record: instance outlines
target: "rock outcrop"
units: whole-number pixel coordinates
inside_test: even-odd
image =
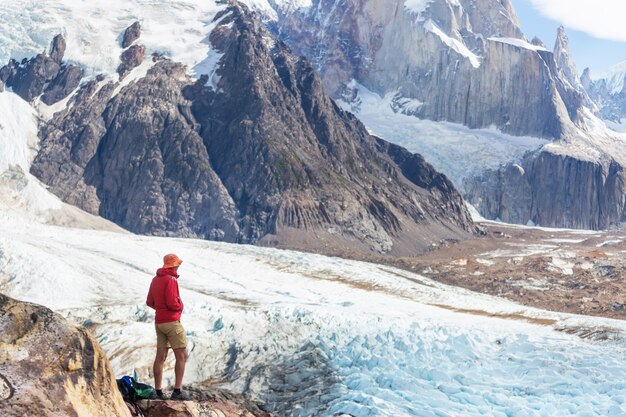
[[[37,416],[42,417],[131,417],[120,395],[107,358],[93,338],[84,330],[73,327],[62,318],[45,307],[16,301],[0,294],[0,415],[7,417]]]
[[[120,57],[120,63],[117,70],[121,80],[133,69],[138,66],[144,61],[146,50],[145,46],[135,43],[139,38],[141,34],[141,26],[139,22],[135,22],[127,28],[124,32],[122,40],[122,47],[125,48]]]
[[[121,44],[122,48],[127,48],[133,44],[140,37],[141,33],[141,26],[140,22],[136,21],[126,29],[123,35],[122,42]]]
[[[134,408],[125,404],[119,391],[107,358],[99,345],[86,330],[72,326],[63,317],[42,306],[16,301],[0,293],[0,416],[7,417],[35,416],[40,417],[132,417]],[[222,390],[208,389],[198,385],[184,388],[191,396],[191,401],[140,400],[137,405],[145,417],[217,417],[275,417],[261,409],[260,405],[243,397]]]
[[[242,6],[232,5],[215,19],[219,22],[209,37],[213,46],[223,54],[216,78],[190,79],[184,66],[166,59],[157,60],[144,77],[124,85],[102,80],[89,81],[75,94],[71,105],[41,129],[41,149],[31,169],[51,190],[66,201],[111,220],[135,232],[272,245],[332,253],[369,251],[407,255],[422,252],[435,240],[466,238],[476,231],[461,198],[450,182],[421,158],[371,136],[355,117],[339,108],[325,92],[321,81],[305,59],[296,57]]]
[[[83,70],[77,66],[70,64],[63,64],[62,59],[65,52],[66,44],[62,35],[57,35],[52,42],[49,55],[44,52],[29,60],[24,60],[20,63],[12,59],[6,66],[0,68],[0,81],[25,100],[30,101],[40,97],[42,102],[48,105],[53,104],[65,98],[78,87],[83,75]]]
[[[496,171],[488,171],[468,184],[468,199],[485,217],[511,223],[532,224],[550,227],[563,227],[579,229],[606,229],[617,226],[626,221],[626,170],[623,165],[613,161],[596,161],[583,159],[543,150],[525,158],[521,165],[513,164]]]
[[[169,401],[149,400],[139,401],[138,406],[145,417],[168,417],[172,416],[181,417],[213,417],[217,416],[224,417],[275,417],[274,415],[261,409],[258,404],[246,399],[240,395],[235,395],[225,391],[207,389],[199,386],[185,386],[186,393],[191,393],[192,400],[183,402],[179,401]]]
[[[117,71],[120,76],[120,79],[122,79],[133,69],[138,66],[143,62],[145,55],[145,46],[136,44],[134,44],[124,51],[121,55],[121,62],[118,67]]]
[[[495,126],[510,134],[559,138],[580,104],[580,98],[573,94],[560,95],[567,90],[562,87],[554,54],[524,40],[515,12],[510,1],[483,0],[439,0],[423,2],[423,9],[415,9],[403,0],[327,1],[313,0],[310,7],[285,10],[276,5],[278,19],[269,25],[297,53],[308,57],[320,73],[330,93],[335,97],[348,97],[352,95],[348,86],[352,79],[382,96],[392,93],[420,102],[419,107],[410,112],[418,117],[438,121],[443,120],[460,123],[473,128]],[[565,49],[559,49],[559,58],[563,57]]]

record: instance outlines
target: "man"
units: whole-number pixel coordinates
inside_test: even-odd
[[[155,384],[156,394],[159,399],[164,399],[162,388],[162,380],[164,364],[170,347],[173,349],[176,361],[175,366],[175,381],[174,390],[171,396],[171,400],[182,400],[189,399],[181,391],[187,356],[186,349],[186,338],[185,331],[179,320],[184,307],[180,297],[177,279],[179,278],[177,271],[182,262],[180,258],[174,254],[169,254],[164,256],[162,268],[158,269],[156,274],[151,283],[146,302],[148,306],[156,310],[155,325],[157,340],[157,349],[153,369]]]

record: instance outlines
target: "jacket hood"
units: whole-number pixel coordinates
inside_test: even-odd
[[[175,278],[179,278],[179,276],[177,272],[173,269],[169,268],[159,268],[156,273],[158,277],[159,276],[163,276],[167,275],[175,277]]]

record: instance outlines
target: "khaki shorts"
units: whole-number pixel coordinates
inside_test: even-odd
[[[157,348],[168,348],[177,349],[186,347],[186,336],[185,331],[179,320],[171,322],[155,324],[155,326],[157,337]]]

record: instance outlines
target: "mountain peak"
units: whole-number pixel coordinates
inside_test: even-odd
[[[563,80],[567,82],[574,90],[583,91],[582,86],[580,83],[577,69],[570,51],[569,40],[563,25],[560,25],[557,30],[557,35],[554,48],[554,56],[559,74]]]

